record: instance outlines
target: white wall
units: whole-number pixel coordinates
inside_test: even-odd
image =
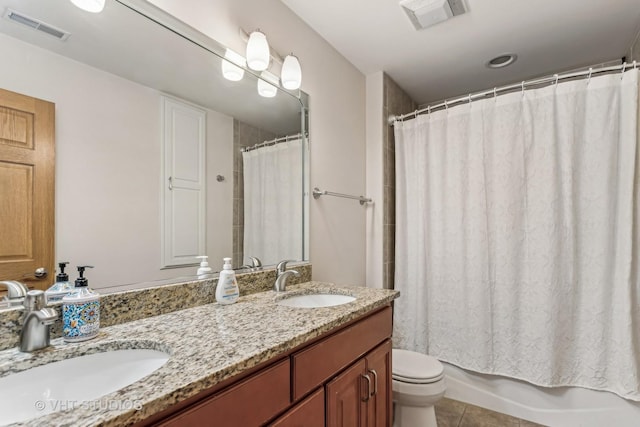
[[[54,102],[56,107],[56,261],[70,261],[72,265],[85,264],[95,265],[95,269],[87,273],[92,287],[99,288],[127,283],[147,281],[195,273],[195,268],[160,270],[160,226],[161,108],[159,92],[41,49],[4,35],[0,35],[0,50],[3,54],[3,65],[0,69],[0,86],[5,89]],[[207,251],[213,263],[232,252],[232,170],[233,118],[208,110],[207,115],[207,193],[208,205],[207,219],[226,226],[207,227]],[[223,174],[228,179],[222,183],[215,182],[215,174]]]
[[[366,77],[366,161],[367,168],[366,173],[366,189],[368,196],[373,198],[374,203],[368,208],[366,226],[367,233],[366,248],[366,277],[367,287],[383,288],[383,273],[384,269],[383,248],[384,230],[383,226],[384,168],[383,160],[384,150],[384,123],[383,118],[384,104],[384,72],[376,72]]]
[[[221,43],[239,52],[244,52],[245,44],[240,33],[240,28],[249,31],[259,28],[267,35],[270,45],[281,54],[293,52],[299,57],[303,72],[302,89],[310,95],[311,185],[326,190],[357,195],[365,194],[365,77],[332,47],[278,0],[192,0],[188,2],[169,0],[150,0],[156,5]],[[313,265],[313,280],[325,280],[343,284],[365,284],[365,222],[366,208],[351,200],[323,197],[319,200],[310,199],[310,258]]]

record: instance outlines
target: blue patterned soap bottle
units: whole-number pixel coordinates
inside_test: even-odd
[[[67,342],[75,342],[87,340],[95,337],[98,335],[100,323],[100,295],[88,288],[88,281],[83,275],[86,268],[94,268],[91,266],[78,266],[79,277],[75,282],[76,293],[63,297],[63,339]]]

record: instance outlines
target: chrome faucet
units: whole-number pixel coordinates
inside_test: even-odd
[[[0,286],[4,286],[7,290],[7,296],[5,297],[8,301],[10,306],[22,305],[24,299],[29,291],[27,286],[21,282],[17,281],[0,281]]]
[[[274,291],[279,292],[286,291],[286,282],[290,276],[298,276],[301,274],[295,270],[286,270],[286,266],[288,262],[293,262],[293,260],[284,260],[277,264],[276,271],[276,280],[274,284]]]
[[[256,257],[251,256],[247,257],[251,260],[251,265],[247,264],[244,265],[240,267],[242,269],[247,268],[251,270],[252,271],[261,270],[262,268],[262,264],[260,259]]]
[[[20,337],[20,351],[25,352],[29,352],[44,348],[50,345],[50,331],[49,326],[54,323],[58,316],[57,312],[52,307],[46,307],[44,292],[40,290],[33,290],[27,292],[24,302],[25,313],[23,319],[23,325]]]

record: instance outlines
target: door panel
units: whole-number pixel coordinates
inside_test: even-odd
[[[391,358],[392,352],[391,340],[386,341],[366,356],[367,371],[374,383],[374,393],[370,398],[368,405],[368,427],[386,427],[391,425],[392,421],[392,391],[391,376],[392,362]]]
[[[327,384],[326,389],[327,400],[326,415],[326,422],[328,427],[366,427],[366,402],[362,400],[365,395],[363,381],[363,375],[366,365],[364,359],[362,359],[333,380]]]
[[[0,269],[0,280],[21,280],[33,288],[45,289],[53,283],[54,259],[54,165],[55,161],[54,146],[54,133],[55,107],[53,103],[0,89]],[[34,276],[34,271],[42,266],[50,273],[38,281]]]

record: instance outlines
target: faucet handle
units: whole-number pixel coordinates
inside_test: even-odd
[[[23,304],[27,312],[40,310],[46,307],[44,291],[40,290],[29,290],[25,296]]]
[[[278,263],[276,268],[277,272],[278,275],[284,273],[286,270],[287,263],[291,262],[295,262],[295,260],[288,259],[290,260],[284,260]]]

